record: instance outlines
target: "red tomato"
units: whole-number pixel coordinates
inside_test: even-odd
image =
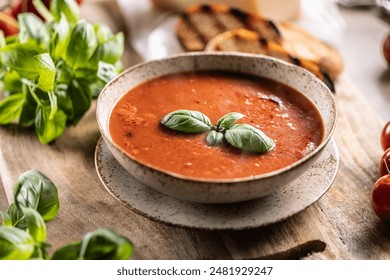
[[[386,149],[390,148],[390,120],[384,127],[382,130],[381,135],[381,145],[383,149],[384,150],[388,150]]]
[[[379,166],[380,174],[382,176],[389,174],[390,174],[390,148],[383,153]]]
[[[388,64],[390,65],[390,33],[385,40],[383,46],[383,50],[384,56]]]
[[[0,12],[0,30],[2,30],[5,36],[8,36],[16,34],[19,32],[19,29],[17,21],[12,17],[2,12]]]
[[[377,180],[377,181],[374,185],[371,191],[371,204],[372,208],[377,216],[384,221],[390,221],[390,175],[386,175]]]

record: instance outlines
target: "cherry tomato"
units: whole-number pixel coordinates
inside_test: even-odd
[[[381,134],[381,145],[383,149],[384,150],[388,150],[386,149],[390,148],[390,120],[383,128]]]
[[[390,33],[385,40],[383,46],[383,50],[384,56],[388,64],[390,65]]]
[[[2,30],[5,36],[8,36],[16,34],[19,32],[19,29],[17,21],[12,17],[4,13],[0,12],[0,30]]]
[[[383,153],[379,166],[380,174],[382,176],[389,174],[390,174],[390,148]]]
[[[390,176],[389,174],[384,176],[377,180],[373,187],[371,191],[371,204],[372,208],[377,216],[384,221],[390,221]]]

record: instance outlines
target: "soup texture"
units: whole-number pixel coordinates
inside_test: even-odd
[[[109,129],[113,141],[135,160],[162,171],[196,180],[207,179],[227,179],[248,177],[275,171],[301,159],[321,143],[325,131],[318,109],[304,95],[284,84],[264,78],[225,72],[192,72],[190,73],[172,74],[156,78],[139,85],[125,94],[114,107],[110,117]],[[209,117],[214,126],[223,115],[232,112],[238,112],[246,116],[236,122],[249,124],[261,130],[277,144],[271,151],[264,153],[245,152],[229,145],[226,141],[217,146],[209,146],[205,140],[207,133],[197,134],[189,134],[170,130],[161,124],[162,118],[169,113],[181,109],[200,111]]]

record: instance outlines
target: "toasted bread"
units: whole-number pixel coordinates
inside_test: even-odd
[[[227,31],[216,36],[211,40],[210,40],[205,49],[207,51],[233,51],[267,55],[289,62],[302,67],[311,72],[319,78],[334,92],[334,86],[332,80],[325,70],[321,69],[318,65],[310,61],[293,56],[281,45],[273,41],[270,41],[262,38],[255,32],[244,29],[234,29],[236,30]]]
[[[208,42],[217,35],[226,31],[239,28],[243,28],[257,32],[260,36],[276,42],[281,42],[280,32],[272,20],[266,20],[258,16],[252,15],[235,8],[233,8],[223,5],[208,5],[204,5],[191,7],[181,14],[177,23],[176,30],[179,40],[183,46],[188,51],[199,51],[203,50]]]
[[[278,44],[287,51],[289,55],[301,61],[318,65],[319,68],[324,70],[333,79],[337,77],[343,69],[343,63],[339,54],[335,49],[311,35],[302,29],[286,22],[274,22],[242,11],[238,9],[222,5],[203,5],[191,7],[181,14],[177,22],[176,31],[179,40],[185,49],[189,51],[199,51],[204,50],[209,41],[219,34],[236,29],[246,29],[255,32],[259,38]],[[242,40],[240,49],[250,48],[250,46],[244,46],[244,40]],[[234,44],[233,40],[228,44]],[[233,45],[232,48],[238,48]],[[227,47],[226,50],[231,50]]]

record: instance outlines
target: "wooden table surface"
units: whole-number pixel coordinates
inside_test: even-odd
[[[76,127],[69,127],[64,135],[53,144],[45,146],[39,143],[32,131],[22,131],[12,127],[0,127],[0,187],[4,186],[5,196],[0,191],[0,202],[1,210],[5,210],[7,202],[11,201],[13,183],[22,172],[36,167],[51,178],[58,187],[61,205],[58,217],[48,224],[48,242],[52,244],[54,249],[72,241],[80,240],[85,233],[100,227],[110,227],[129,238],[135,245],[137,259],[333,259],[390,259],[390,226],[380,222],[370,208],[369,195],[371,187],[378,177],[378,163],[382,152],[379,143],[379,135],[384,122],[385,115],[378,116],[379,107],[366,99],[367,95],[360,92],[348,71],[351,66],[347,65],[347,72],[340,76],[337,85],[338,124],[334,136],[340,152],[340,165],[337,177],[330,189],[318,202],[291,218],[273,225],[252,230],[236,231],[213,231],[179,228],[152,221],[133,212],[119,203],[105,190],[96,173],[94,162],[94,151],[99,135],[93,107]],[[123,27],[119,17],[113,17],[112,3],[87,3],[82,7],[86,13],[106,22],[117,31]],[[127,65],[140,59],[128,50],[124,60]],[[373,82],[388,84],[390,77],[383,66],[382,80]],[[383,108],[390,104],[387,96],[383,92],[381,98],[387,101]],[[106,13],[109,9],[111,16]]]

